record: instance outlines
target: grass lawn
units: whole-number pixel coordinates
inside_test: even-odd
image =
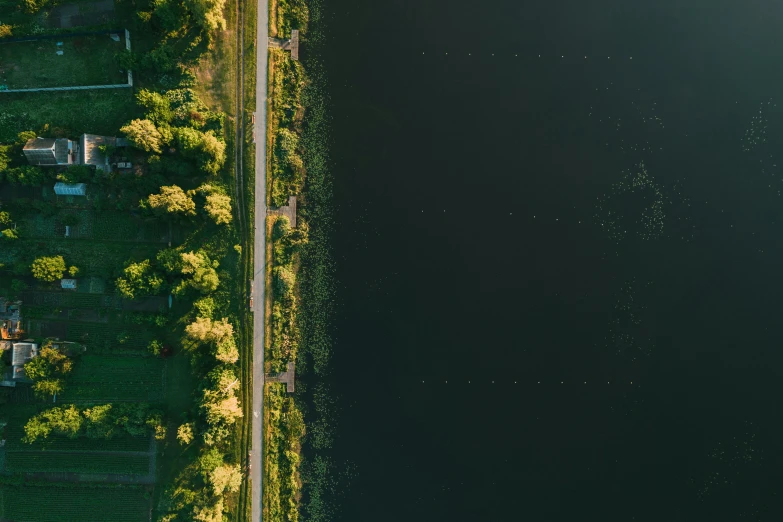
[[[111,136],[117,135],[119,128],[132,119],[139,116],[139,110],[129,89],[111,90],[103,91],[87,91],[24,93],[0,93],[0,143],[12,143],[19,132],[27,130],[41,131],[45,125],[49,125],[49,134],[55,133],[61,136],[77,137],[83,133],[101,134]]]
[[[8,42],[0,43],[0,85],[5,85],[10,89],[18,89],[73,86],[119,84],[127,83],[127,74],[121,73],[115,55],[125,49],[124,35],[120,35],[120,41],[116,42],[107,35],[100,35],[73,37],[63,37],[59,47],[57,39],[22,42]],[[62,51],[63,55],[58,55],[56,51]]]

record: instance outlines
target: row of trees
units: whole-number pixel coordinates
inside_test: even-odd
[[[133,120],[120,129],[135,147],[152,155],[149,159],[153,163],[160,160],[160,154],[179,152],[184,158],[194,161],[203,172],[210,175],[217,175],[226,160],[225,150],[226,146],[220,135],[222,131],[222,118],[207,109],[191,89],[176,89],[162,94],[146,90],[141,90],[137,96],[138,103],[145,109],[145,118]]]
[[[223,188],[210,184],[204,184],[193,190],[185,191],[177,185],[161,186],[159,194],[151,194],[146,201],[141,202],[142,207],[149,207],[158,214],[188,217],[196,215],[196,204],[193,198],[199,196],[205,213],[218,225],[231,223],[232,216],[231,198],[225,192]]]
[[[74,405],[51,408],[32,417],[25,425],[23,442],[30,443],[55,435],[73,438],[84,436],[89,438],[108,439],[124,435],[142,436],[152,429],[160,440],[166,436],[162,413],[146,403],[118,403],[98,405],[81,408]]]
[[[203,251],[180,252],[176,249],[165,249],[159,252],[154,263],[148,259],[137,262],[128,262],[123,271],[122,276],[116,279],[115,286],[119,294],[126,298],[131,299],[160,294],[164,289],[170,290],[174,295],[181,295],[189,288],[193,288],[203,294],[209,294],[218,288],[220,281],[217,271],[220,263],[216,260],[211,260],[207,254]]]

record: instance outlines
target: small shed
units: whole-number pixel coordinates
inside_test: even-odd
[[[11,357],[12,361],[12,378],[15,380],[25,380],[26,376],[24,372],[24,365],[33,358],[38,355],[38,346],[36,343],[28,342],[18,342],[13,344]]]
[[[78,196],[86,196],[86,183],[67,183],[59,182],[54,185],[54,190],[55,194],[59,195]]]
[[[75,279],[61,279],[61,288],[63,289],[76,290],[77,288],[77,280]]]

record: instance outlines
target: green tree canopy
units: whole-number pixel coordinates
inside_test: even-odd
[[[66,269],[66,265],[62,256],[52,256],[50,257],[41,257],[34,260],[31,266],[32,274],[36,279],[47,282],[53,282],[59,279],[61,279]]]
[[[189,283],[192,287],[204,293],[208,293],[212,292],[218,288],[220,282],[216,269],[217,265],[217,261],[212,262],[206,254],[202,251],[196,252],[187,252],[181,254],[182,262],[182,274],[192,276]]]
[[[230,223],[232,219],[231,198],[227,195],[216,193],[214,193],[207,196],[204,208],[207,213],[218,225]]]
[[[5,171],[6,179],[9,183],[16,183],[24,185],[40,185],[50,181],[54,178],[54,174],[51,171],[47,172],[36,166],[28,165],[24,165],[19,167],[10,168]]]
[[[151,208],[171,214],[182,214],[188,216],[196,215],[195,204],[191,196],[186,193],[177,185],[163,186],[160,189],[160,194],[151,194],[148,199]]]
[[[227,318],[213,321],[212,319],[204,317],[197,317],[194,321],[186,326],[185,331],[187,336],[192,340],[201,342],[218,344],[229,339],[233,336],[233,327]]]
[[[122,133],[126,135],[130,142],[137,148],[144,151],[160,154],[164,143],[163,137],[153,122],[147,119],[135,119],[120,129]]]
[[[137,98],[138,102],[145,110],[145,117],[158,126],[165,125],[170,123],[173,117],[170,100],[166,96],[144,89],[138,91]]]
[[[148,295],[157,295],[160,291],[164,282],[161,276],[155,272],[149,260],[144,260],[137,263],[129,262],[123,271],[123,276],[117,279],[115,283],[118,292],[125,298],[132,299]]]
[[[212,32],[218,30],[225,30],[226,26],[226,22],[223,16],[223,12],[225,5],[225,0],[185,0],[185,6],[190,10],[193,15],[195,23],[208,32]]]
[[[212,130],[205,133],[195,129],[187,127],[175,128],[177,142],[183,155],[189,158],[196,160],[202,170],[207,173],[213,175],[217,174],[225,162],[225,142],[217,137]]]

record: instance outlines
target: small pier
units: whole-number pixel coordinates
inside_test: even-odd
[[[267,211],[267,215],[284,216],[288,218],[292,228],[296,228],[297,202],[296,196],[289,196],[288,203],[287,205],[274,209],[270,209]]]
[[[298,61],[299,57],[299,30],[292,30],[291,39],[283,39],[268,37],[268,48],[275,48],[285,50],[289,50],[291,53],[291,58]]]
[[[269,374],[265,375],[265,382],[276,382],[285,384],[287,393],[293,393],[295,390],[295,362],[288,362],[286,372],[274,374]]]

